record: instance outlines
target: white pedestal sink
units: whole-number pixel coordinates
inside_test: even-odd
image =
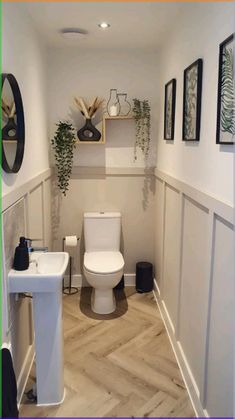
[[[59,404],[63,401],[64,395],[63,370],[63,340],[62,317],[62,279],[68,264],[69,256],[66,252],[47,252],[45,253],[32,253],[31,258],[30,265],[28,269],[24,271],[11,270],[8,275],[9,292],[13,293],[28,292],[33,294],[33,306],[35,335],[36,357],[37,405],[46,405]]]

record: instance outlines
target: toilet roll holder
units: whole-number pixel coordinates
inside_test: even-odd
[[[63,280],[63,289],[62,287],[63,294],[70,295],[78,293],[78,288],[73,286],[72,285],[72,258],[69,254],[69,285],[67,286],[65,286],[64,281],[64,277]],[[62,240],[62,244],[63,252],[65,251],[65,238],[66,240],[65,236]],[[79,238],[77,238],[77,243],[79,240]]]

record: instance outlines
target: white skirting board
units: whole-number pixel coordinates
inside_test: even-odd
[[[170,319],[164,303],[160,296],[160,292],[156,280],[154,280],[154,286],[153,293],[161,315],[163,321],[171,344],[174,353],[183,377],[187,390],[197,417],[208,417],[207,412],[203,408],[200,401],[198,389],[196,385],[183,351],[179,341],[176,340]]]
[[[76,274],[72,276],[72,286],[80,288],[81,287],[90,287],[90,286],[83,275],[79,274]],[[131,273],[127,274],[124,274],[125,287],[126,286],[135,286],[135,273]],[[69,277],[67,274],[65,277],[65,285],[68,286],[69,281]]]

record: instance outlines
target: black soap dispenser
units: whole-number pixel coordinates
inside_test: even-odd
[[[13,267],[15,270],[22,271],[28,269],[29,265],[29,254],[27,244],[25,237],[20,237],[20,242],[18,246],[16,247],[15,252]]]

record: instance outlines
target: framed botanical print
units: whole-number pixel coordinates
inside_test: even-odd
[[[164,116],[164,139],[167,140],[174,140],[174,133],[175,117],[175,113],[176,91],[176,79],[171,79],[165,86],[165,95]]]
[[[199,59],[184,70],[184,82],[183,105],[183,120],[182,139],[185,141],[200,141],[200,130],[201,108],[202,82],[202,72],[203,64],[202,59]]]
[[[234,35],[232,35],[221,43],[219,49],[219,64],[218,87],[217,116],[216,144],[226,144],[230,145],[235,143],[235,97],[234,90],[235,86],[234,79]]]

